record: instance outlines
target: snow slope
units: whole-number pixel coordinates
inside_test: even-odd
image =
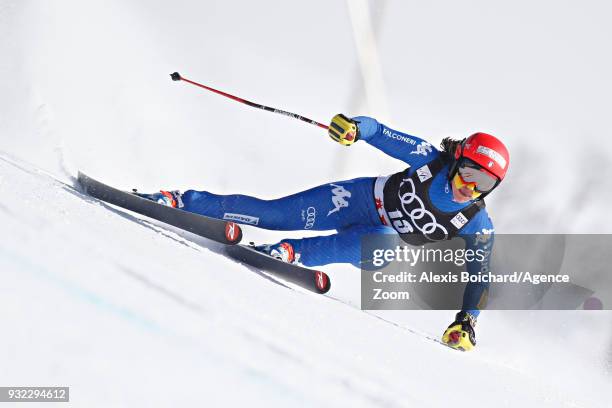
[[[326,268],[333,281],[329,296],[318,296],[285,286],[217,254],[215,245],[196,237],[144,221],[83,196],[72,189],[68,173],[80,169],[119,188],[200,188],[222,193],[241,192],[267,197],[283,195],[326,181],[395,171],[403,166],[360,144],[347,149],[333,144],[315,128],[277,115],[256,111],[168,80],[173,70],[253,100],[297,112],[323,121],[338,111],[346,111],[362,87],[345,2],[316,0],[298,10],[289,2],[176,1],[171,8],[163,1],[0,1],[0,225],[4,226],[0,241],[0,385],[70,385],[73,406],[434,406],[445,406],[460,399],[477,407],[494,405],[605,407],[611,397],[612,336],[610,312],[485,312],[479,322],[477,351],[468,354],[451,351],[435,342],[454,312],[360,312],[358,271],[341,265]],[[448,134],[460,137],[477,128],[502,135],[514,154],[509,179],[489,203],[498,232],[611,232],[612,224],[602,217],[609,201],[610,145],[601,129],[608,129],[605,108],[610,90],[610,59],[601,51],[610,35],[605,2],[590,1],[580,8],[554,2],[517,2],[497,9],[488,2],[429,4],[387,1],[376,31],[394,127],[437,141]],[[245,228],[249,240],[272,241],[286,235]],[[586,201],[580,199],[593,190],[601,194]],[[523,220],[513,216],[521,208]]]
[[[466,354],[450,350],[433,341],[451,314],[427,312],[413,319],[403,313],[394,319],[379,318],[361,311],[333,291],[327,297],[290,289],[215,253],[215,245],[186,233],[180,235],[116,210],[83,195],[31,166],[3,155],[0,159],[1,178],[0,193],[5,198],[19,189],[21,206],[0,205],[0,219],[6,231],[0,249],[2,274],[3,363],[0,378],[2,384],[46,384],[71,385],[72,404],[79,406],[191,406],[199,402],[208,405],[259,405],[444,406],[450,396],[465,394],[466,379],[480,390],[469,397],[478,407],[492,403],[549,406],[604,406],[607,381],[597,360],[604,347],[592,331],[607,330],[595,316],[584,313],[568,317],[588,321],[573,324],[572,334],[560,344],[535,331],[528,340],[507,341],[509,328],[506,323],[487,316],[479,351]],[[413,329],[429,318],[430,334]],[[333,287],[349,283],[358,302],[357,285],[338,279]],[[589,341],[586,351],[566,352]],[[532,344],[533,336],[543,336],[538,344]]]

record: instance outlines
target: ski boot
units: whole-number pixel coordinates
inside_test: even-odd
[[[293,247],[290,243],[286,242],[279,242],[281,243],[270,245],[264,245],[254,246],[256,250],[266,254],[274,258],[290,264],[299,264],[300,254],[295,252]]]
[[[150,194],[140,193],[135,189],[133,189],[133,194],[138,196],[158,203],[167,206],[174,208],[180,208],[184,207],[180,191],[177,190],[169,191],[160,190],[160,192]]]
[[[442,337],[442,342],[450,347],[463,351],[468,351],[474,348],[476,344],[474,328],[476,324],[476,317],[469,313],[461,310],[456,316],[455,321],[447,328]]]

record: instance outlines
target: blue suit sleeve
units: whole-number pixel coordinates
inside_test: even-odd
[[[489,273],[494,241],[494,231],[492,223],[485,210],[483,209],[467,224],[461,232],[461,236],[466,242],[465,248],[474,251],[474,253],[483,255],[466,264],[468,274],[473,275]],[[478,317],[480,310],[486,306],[489,287],[489,283],[471,282],[466,285],[464,293],[462,310],[467,311],[476,317]]]
[[[360,140],[363,140],[392,157],[400,160],[412,167],[419,167],[431,161],[439,155],[439,151],[430,143],[418,137],[397,131],[390,128],[372,118],[363,116],[352,118],[357,121],[360,133]]]

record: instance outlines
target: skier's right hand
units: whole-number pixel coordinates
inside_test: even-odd
[[[337,114],[332,119],[328,131],[329,136],[335,141],[346,146],[350,146],[359,139],[359,129],[356,122],[342,114]]]

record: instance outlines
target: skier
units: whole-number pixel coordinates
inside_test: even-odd
[[[509,163],[509,154],[503,143],[493,136],[485,133],[476,133],[463,140],[443,139],[440,151],[423,139],[391,129],[372,118],[362,116],[350,118],[338,113],[331,121],[328,133],[333,140],[345,146],[362,140],[391,156],[408,164],[409,168],[393,175],[382,177],[365,177],[329,183],[278,199],[266,200],[244,195],[218,195],[205,191],[162,191],[158,193],[140,195],[163,204],[211,217],[273,230],[337,230],[334,235],[297,239],[284,239],[275,244],[258,246],[257,249],[285,262],[302,264],[309,267],[335,263],[349,263],[360,266],[360,237],[364,234],[398,233],[402,239],[412,245],[423,245],[431,242],[459,237],[464,238],[467,248],[484,248],[489,254],[493,243],[493,225],[487,214],[483,198],[499,185],[505,176]],[[466,350],[472,349],[476,343],[474,330],[477,318],[486,301],[488,284],[469,283],[465,290],[462,308],[442,336],[442,341],[451,347]],[[466,269],[472,274],[488,269],[489,256],[483,262],[469,262]]]

